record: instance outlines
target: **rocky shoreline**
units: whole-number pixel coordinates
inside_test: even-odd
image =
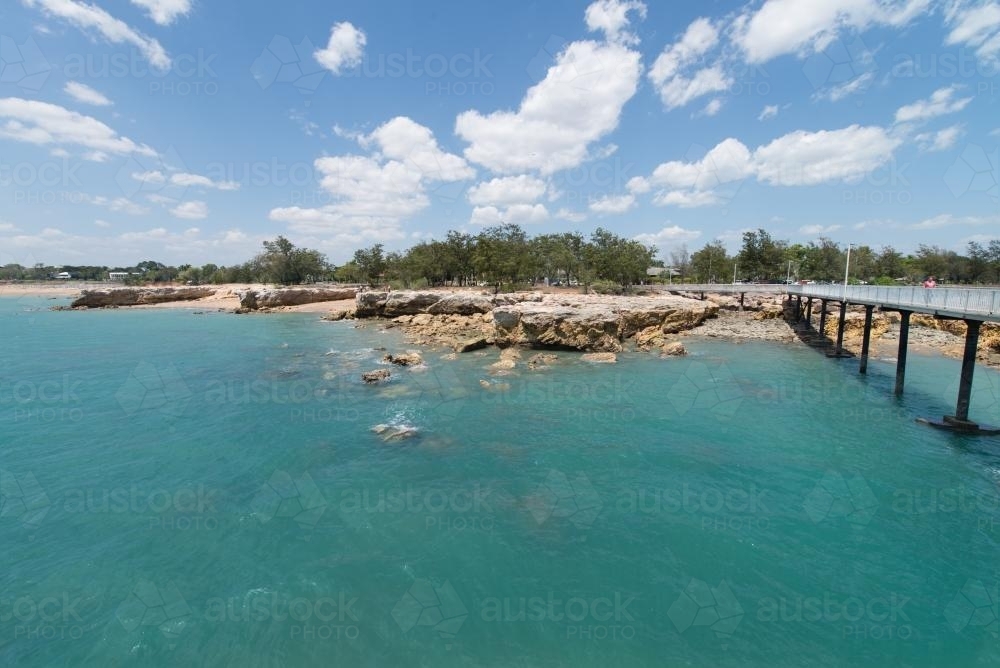
[[[374,291],[345,286],[282,288],[262,286],[188,286],[159,288],[113,288],[82,291],[68,309],[170,306],[215,306],[218,310],[244,314],[292,310],[326,311],[325,320],[357,320],[359,328],[374,325],[387,329],[399,329],[414,346],[445,348],[457,354],[493,347],[568,350],[607,355],[598,362],[625,350],[650,351],[665,356],[684,355],[683,338],[704,337],[740,341],[772,341],[790,344],[825,345],[836,338],[837,313],[829,312],[824,337],[816,331],[820,315],[814,311],[812,329],[795,321],[781,296],[753,296],[741,305],[735,296],[707,294],[703,300],[690,295],[618,296],[531,292],[499,294],[470,290]],[[911,318],[911,346],[957,358],[961,356],[965,323],[916,314]],[[876,313],[873,320],[872,355],[894,359],[898,337],[898,313]],[[1000,367],[1000,325],[986,323],[983,327],[978,358],[982,363]],[[844,348],[859,353],[863,323],[863,309],[853,307],[847,314]]]

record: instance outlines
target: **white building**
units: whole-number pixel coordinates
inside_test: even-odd
[[[129,272],[109,272],[108,276],[110,281],[115,282],[124,282],[129,275]]]

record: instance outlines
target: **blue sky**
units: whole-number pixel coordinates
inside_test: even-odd
[[[620,0],[489,3],[329,2],[248,3],[231,0],[8,0],[0,11],[0,263],[131,264],[147,257],[169,263],[239,262],[256,252],[262,240],[281,234],[344,262],[356,248],[380,241],[393,250],[457,229],[473,233],[499,221],[519,223],[531,233],[604,228],[660,246],[662,258],[683,243],[692,251],[717,237],[736,250],[742,230],[763,227],[795,243],[819,238],[911,250],[923,242],[961,250],[969,240],[1000,238],[1000,4],[995,0],[769,0],[749,2],[663,3]]]

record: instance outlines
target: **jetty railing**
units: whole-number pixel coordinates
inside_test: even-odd
[[[845,300],[851,303],[876,305],[888,308],[909,309],[917,311],[927,311],[960,317],[981,317],[989,321],[1000,316],[1000,289],[990,288],[976,288],[868,286],[814,285],[786,286],[788,294],[836,301]]]

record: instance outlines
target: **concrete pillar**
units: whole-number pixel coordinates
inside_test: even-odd
[[[806,309],[806,321],[808,326],[811,327],[812,303],[813,302],[812,298],[807,298]]]
[[[845,328],[847,303],[846,301],[841,301],[840,306],[835,353],[838,357],[842,352],[842,348]]]
[[[739,305],[739,310],[741,313],[744,309],[744,301],[745,293],[741,292],[740,294]]]
[[[866,374],[867,370],[870,345],[870,339],[874,305],[867,305],[865,308],[865,317],[862,346],[860,368],[859,370],[861,374]]]
[[[966,320],[967,330],[963,360],[960,379],[959,391],[955,417],[945,418],[946,422],[969,423],[968,417],[976,358],[976,354],[981,325],[981,321]]]
[[[802,315],[802,300],[801,295],[796,295],[795,316],[795,322],[797,323],[801,321]]]
[[[899,345],[898,349],[895,387],[894,392],[895,396],[902,396],[904,387],[909,331],[909,325],[911,312],[907,311],[900,311],[901,320],[899,334]]]
[[[819,329],[820,335],[825,337],[825,327],[827,315],[827,300],[820,299],[821,309]]]

